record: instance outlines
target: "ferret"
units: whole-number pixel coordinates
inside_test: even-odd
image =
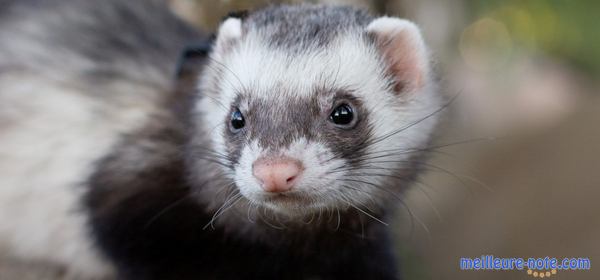
[[[90,160],[88,172],[76,199],[85,222],[77,225],[84,229],[79,234],[109,267],[114,267],[118,279],[400,279],[388,225],[390,217],[402,194],[419,173],[419,165],[434,134],[442,101],[433,78],[428,50],[417,26],[409,21],[392,17],[376,17],[364,10],[348,6],[304,5],[273,5],[244,15],[226,18],[221,24],[212,43],[158,8],[138,10],[142,5],[137,0],[124,5],[116,1],[93,4],[73,0],[62,8],[102,6],[115,6],[113,22],[98,22],[97,12],[83,13],[91,17],[81,22],[72,22],[76,31],[90,22],[103,31],[80,39],[94,38],[92,42],[80,41],[81,46],[94,46],[94,52],[81,54],[96,72],[85,72],[80,75],[98,74],[104,83],[119,82],[118,91],[125,94],[128,85],[137,93],[129,98],[150,104],[142,117],[130,122],[143,124],[110,129],[117,136]],[[203,42],[210,45],[201,52],[197,71],[187,75],[184,86],[176,86],[161,74],[175,70],[178,60],[173,50],[191,42]],[[102,92],[97,88],[79,91],[101,100],[109,100],[111,92]],[[96,86],[92,80],[77,85]],[[154,98],[154,102],[144,101],[145,94]],[[117,23],[137,28],[118,28]],[[114,36],[122,40],[105,40]]]

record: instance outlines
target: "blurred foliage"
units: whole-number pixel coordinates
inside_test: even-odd
[[[489,0],[487,1],[470,1],[466,2],[471,10],[469,11],[474,18],[488,17],[504,24],[508,31],[514,44],[535,51],[540,51],[552,57],[564,58],[591,74],[600,74],[600,36],[598,28],[600,23],[598,16],[600,9],[600,1],[537,0],[524,1],[520,0]]]
[[[198,26],[208,30],[215,30],[222,18],[230,12],[236,11],[251,10],[266,6],[271,4],[290,3],[312,3],[325,2],[327,1],[311,0],[168,0],[174,5],[177,12],[185,18]],[[348,0],[348,2],[356,2],[356,0]]]

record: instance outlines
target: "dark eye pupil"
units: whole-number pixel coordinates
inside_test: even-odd
[[[243,116],[239,109],[237,109],[232,113],[231,120],[231,125],[233,129],[237,130],[243,128],[245,125],[245,121]]]
[[[335,108],[333,112],[331,113],[330,118],[335,124],[340,125],[347,125],[351,123],[354,117],[353,110],[350,106],[346,104],[343,104]]]

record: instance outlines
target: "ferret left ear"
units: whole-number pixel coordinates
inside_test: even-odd
[[[392,17],[381,17],[374,20],[367,26],[366,31],[373,37],[378,48],[388,65],[388,70],[394,78],[394,89],[396,93],[411,92],[421,89],[426,82],[429,72],[429,61],[426,47],[419,28],[413,23],[409,21]]]
[[[230,17],[223,21],[220,26],[218,32],[215,43],[214,52],[218,54],[222,54],[227,52],[232,47],[235,42],[241,38],[242,34],[242,20],[239,18]]]

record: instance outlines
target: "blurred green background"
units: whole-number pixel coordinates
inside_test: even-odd
[[[590,74],[597,74],[600,69],[600,36],[598,36],[598,11],[600,11],[600,1],[574,1],[542,0],[524,1],[512,0],[506,1],[493,0],[489,1],[470,1],[467,7],[471,18],[490,17],[504,24],[511,37],[518,46],[533,51],[543,52],[551,56],[563,57],[575,66]]]

